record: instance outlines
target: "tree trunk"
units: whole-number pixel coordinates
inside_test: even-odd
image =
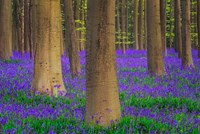
[[[72,0],[64,0],[65,12],[65,17],[67,29],[67,34],[65,35],[67,35],[65,39],[68,40],[68,49],[70,64],[70,68],[72,76],[73,77],[79,75],[80,71],[81,71],[80,68],[80,62],[78,52],[78,43],[76,39],[75,25],[74,20],[72,4]]]
[[[12,36],[13,42],[13,51],[17,51],[18,52],[20,48],[19,47],[19,40],[18,31],[19,25],[18,27],[19,23],[18,11],[19,5],[18,7],[19,3],[18,5],[18,0],[14,0],[13,2],[12,0],[12,6],[13,12],[12,13],[13,25],[12,29],[13,29],[12,33],[13,31],[13,38]]]
[[[24,54],[24,49],[25,51],[24,46],[24,0],[16,0],[17,2],[17,21],[18,19],[17,23],[17,27],[18,41],[18,45],[19,51],[22,57]]]
[[[125,45],[125,15],[126,17],[125,12],[125,0],[122,0],[121,6],[122,4],[121,11],[121,27],[122,41],[121,39],[122,45],[122,52],[124,55],[126,50]]]
[[[63,28],[63,24],[62,19],[63,19],[61,6],[60,4],[60,23],[59,21],[60,27],[60,35],[61,39],[60,37],[61,41],[60,40],[61,45],[60,43],[61,47],[59,48],[61,48],[60,53],[61,51],[61,56],[65,55],[64,54],[64,48],[65,44],[64,41]]]
[[[32,22],[33,24],[32,18],[33,18],[32,14],[33,16],[32,7],[32,1],[34,0],[29,0],[30,4],[29,5],[29,30],[28,35],[29,33],[29,38],[30,52],[30,58],[33,59],[34,57],[34,53],[33,38],[33,32],[32,34],[33,30],[32,29],[33,27]]]
[[[0,0],[0,59],[6,60],[11,58],[10,57],[12,56],[12,5],[11,0]]]
[[[29,13],[29,0],[24,0],[24,44],[25,50],[27,53],[30,52],[29,37],[29,33],[28,35],[29,29],[29,16],[30,18]]]
[[[162,45],[162,51],[164,56],[168,55],[167,54],[166,41],[166,0],[160,0],[160,11],[161,25],[161,31]]]
[[[144,30],[145,34],[144,39],[145,37],[144,42],[144,49],[147,50],[147,2],[148,1],[144,0],[144,9],[145,7],[144,12]]]
[[[125,27],[126,31],[125,29],[126,32],[125,37],[126,35],[126,39],[125,42],[126,40],[125,49],[128,50],[129,48],[128,40],[129,42],[128,37],[128,0],[124,1],[127,3],[125,4],[126,6],[125,10],[126,9],[125,15],[126,13],[126,17],[125,21],[126,19],[125,23],[126,21]]]
[[[121,115],[120,108],[118,89],[116,74],[116,62],[115,64],[116,57],[114,43],[115,45],[115,11],[114,13],[115,5],[115,0],[88,0],[88,8],[87,35],[86,58],[86,123],[98,124],[104,126],[109,126],[111,123],[111,121],[115,121],[119,119]]]
[[[121,43],[120,38],[121,38],[120,31],[121,33],[120,28],[120,9],[119,11],[120,5],[119,7],[120,3],[119,5],[120,1],[121,0],[116,0],[116,8],[117,6],[116,13],[116,41],[117,49],[121,49],[121,45],[120,41]]]
[[[197,18],[196,20],[197,17],[196,16],[197,10],[196,6],[197,8],[196,4],[197,0],[191,0],[190,4],[191,2],[191,11],[190,9],[191,15],[191,47],[192,49],[196,49],[197,43],[197,39],[195,35],[196,35],[197,31]]]
[[[62,77],[61,63],[60,42],[60,9],[59,11],[60,5],[60,1],[58,0],[54,1],[50,0],[34,0],[33,3],[33,22],[34,44],[36,47],[34,63],[34,75],[32,88],[33,88],[35,92],[37,92],[55,96],[57,97],[58,96],[60,92],[66,92],[63,82]]]
[[[12,49],[13,51],[18,51],[18,36],[17,36],[17,25],[16,25],[16,21],[15,18],[13,17],[13,22],[12,23],[14,23],[12,24]],[[15,14],[13,13],[13,14]],[[14,9],[13,9],[14,10]],[[14,11],[13,12],[14,12]],[[14,16],[14,15],[13,16]]]
[[[182,0],[183,7],[182,12],[182,66],[186,68],[190,67],[194,67],[193,60],[192,60],[191,43],[190,25],[190,0]]]
[[[163,62],[162,49],[161,31],[160,20],[160,0],[148,0],[147,3],[147,43],[148,41],[147,48],[147,56],[148,66],[148,70],[151,75],[156,75],[160,76],[165,74],[164,61]]]
[[[197,18],[198,32],[198,56],[200,59],[200,0],[197,0]]]
[[[31,24],[31,0],[24,0],[24,50],[28,53],[30,53],[30,57],[32,60],[33,56],[33,44],[32,39]]]
[[[81,7],[80,14],[80,19],[82,23],[81,24],[81,28],[84,28],[84,23],[83,23],[85,20],[85,15],[83,5],[84,7],[84,0],[80,0],[80,5],[81,5],[80,9]],[[81,51],[85,50],[85,43],[84,38],[85,40],[85,34],[83,30],[81,30],[80,33],[80,41],[81,39],[80,44],[80,49]]]
[[[137,51],[139,49],[138,38],[138,0],[134,0],[134,34],[135,48]]]
[[[76,24],[75,22],[75,27],[78,28],[80,28],[80,8],[79,10],[80,4],[80,0],[74,0],[74,17]],[[80,44],[80,39],[79,34],[80,36],[80,31],[78,30],[76,31],[76,35],[78,46],[78,50],[81,51],[80,45],[81,43]]]
[[[143,0],[139,0],[139,13],[138,17],[139,15],[138,19],[138,23],[141,25],[138,25],[138,36],[139,50],[143,50],[144,49],[143,44]]]
[[[175,19],[174,24],[175,22],[175,39],[174,41],[176,42],[174,42],[176,49],[178,53],[178,57],[181,58],[182,56],[182,42],[181,27],[181,11],[180,0],[174,0],[174,4],[175,8],[174,6]]]
[[[174,26],[172,22],[174,22],[172,20],[174,17],[174,3],[173,5],[174,1],[175,0],[171,0],[170,3],[170,34],[169,41],[170,39],[169,43],[169,47],[172,48],[173,38],[172,33],[173,35],[173,32]]]

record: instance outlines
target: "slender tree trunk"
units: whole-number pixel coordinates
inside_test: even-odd
[[[16,0],[17,2],[17,13],[18,21],[17,25],[18,43],[19,50],[21,54],[22,57],[24,54],[24,0]]]
[[[12,40],[13,38],[13,51],[17,51],[18,53],[19,49],[19,43],[18,38],[19,40],[18,35],[18,22],[19,24],[18,10],[19,6],[18,5],[18,0],[15,0],[13,1],[12,2],[13,7],[12,5],[13,12],[12,13],[13,23],[12,27],[13,25],[12,30],[13,34],[11,35],[13,35]]]
[[[104,126],[109,126],[111,123],[111,121],[115,121],[119,119],[121,115],[118,91],[116,72],[116,65],[115,61],[116,57],[114,44],[115,40],[115,11],[114,13],[115,5],[115,0],[88,0],[88,8],[87,35],[86,58],[86,123],[98,124]]]
[[[160,11],[161,25],[161,30],[162,44],[162,51],[164,56],[168,55],[167,54],[166,41],[166,0],[160,0]]]
[[[34,17],[32,16],[33,14],[32,10],[33,12],[32,8],[33,6],[32,5],[32,1],[34,0],[29,0],[30,4],[29,2],[29,33],[28,31],[29,38],[30,52],[30,58],[33,59],[34,57],[34,53],[33,38],[33,34],[32,31],[33,33],[32,27],[33,29],[33,23],[32,25],[33,21],[32,18]]]
[[[126,15],[126,19],[125,30],[126,28],[125,32],[126,31],[125,37],[126,35],[126,42],[125,47],[127,51],[129,49],[128,40],[128,0],[124,1],[126,2],[126,9],[125,7],[126,11],[125,13]]]
[[[134,0],[134,34],[135,48],[137,51],[139,49],[138,38],[138,0]]]
[[[13,17],[13,24],[12,24],[12,49],[13,51],[18,51],[18,37],[17,37],[17,25],[16,25],[16,21],[15,18]],[[13,15],[13,16],[15,16]],[[14,10],[14,9],[13,9]],[[14,11],[13,12],[14,12]]]
[[[12,56],[12,5],[11,0],[0,0],[0,59],[6,60],[11,58],[10,57]]]
[[[195,11],[194,18],[194,23],[195,25],[194,30],[194,34],[196,35],[197,33],[197,36],[196,36],[195,35],[194,41],[195,44],[194,49],[198,50],[196,49],[198,49],[198,30],[197,17],[197,2],[195,6],[194,4]],[[196,1],[197,0],[193,1],[196,2]]]
[[[170,34],[169,41],[170,39],[169,46],[171,49],[172,47],[173,39],[173,35],[172,37],[174,27],[172,19],[174,18],[174,3],[173,5],[174,1],[175,0],[171,0],[170,3]]]
[[[197,23],[197,12],[199,12],[197,11],[197,1],[195,6],[195,16],[194,15],[195,29],[194,29],[195,35],[197,34],[197,36],[195,36],[195,49],[198,50],[198,23]],[[195,0],[196,1],[196,0]]]
[[[196,18],[197,8],[195,7],[198,7],[194,4],[196,4],[197,0],[191,0],[191,11],[190,9],[191,15],[191,45],[193,49],[196,49],[197,43],[197,39],[195,35],[197,32],[197,28],[196,30],[197,26],[197,18],[196,20],[197,16]]]
[[[197,18],[198,32],[198,56],[200,59],[200,0],[197,0]]]
[[[193,60],[192,60],[191,43],[190,25],[190,0],[183,0],[182,2],[183,6],[182,13],[182,66],[186,68],[190,67],[194,67]]]
[[[84,0],[80,0],[81,9],[80,12],[80,19],[82,23],[81,26],[82,29],[84,26],[83,22],[85,21],[85,15],[83,5],[84,7]],[[80,43],[80,49],[82,52],[85,48],[85,43],[84,38],[85,40],[85,34],[83,30],[80,31],[80,36],[79,36],[81,40]]]
[[[65,36],[69,37],[69,35],[66,35],[69,33],[65,31],[67,31],[66,21],[64,18],[64,24],[62,24],[62,28],[64,25],[64,29],[66,30],[62,30],[61,32],[62,36],[60,37],[64,39],[60,39],[63,41],[63,48],[60,48],[64,50],[62,50],[61,51],[62,54],[62,51],[64,51],[63,54],[65,51],[65,56],[68,57],[69,57],[68,48],[69,50],[68,43],[69,45],[69,40],[64,38],[67,37]],[[66,11],[64,4],[64,0],[61,0],[61,12],[62,14],[61,15],[63,20],[65,9]],[[76,0],[74,2],[74,11],[76,11],[75,8],[76,8],[75,4],[76,6]],[[79,43],[79,41],[77,38],[77,43]],[[75,14],[74,15],[75,17]],[[79,51],[79,48],[78,49]]]
[[[80,62],[78,52],[78,43],[76,39],[75,25],[74,20],[72,4],[72,0],[64,0],[65,11],[64,15],[65,13],[65,18],[66,22],[67,30],[66,32],[68,33],[65,39],[68,40],[69,44],[68,43],[69,49],[68,49],[70,64],[70,68],[72,76],[73,77],[79,75],[80,71]]]
[[[34,71],[33,86],[32,84],[33,90],[37,92],[55,96],[58,96],[60,92],[66,92],[63,82],[62,77],[61,63],[60,42],[60,1],[58,0],[54,1],[50,0],[34,0],[33,3],[33,17],[34,42],[36,46],[35,56],[34,60]]]
[[[145,34],[144,45],[144,49],[147,50],[147,2],[148,1],[144,0],[144,9],[145,7],[144,12],[144,30]]]
[[[144,49],[143,46],[143,0],[139,0],[139,13],[138,17],[139,15],[138,20],[138,24],[139,22],[138,29],[138,38],[139,50],[143,50]]]
[[[121,6],[122,4],[121,11],[121,27],[122,41],[121,39],[122,45],[122,52],[124,55],[126,50],[125,45],[125,0],[120,0],[122,1]]]
[[[74,0],[74,17],[76,24],[75,22],[75,27],[78,28],[80,28],[80,0]],[[80,34],[80,32],[78,29],[76,32],[76,36],[78,43],[77,41],[78,45],[78,50],[81,51],[81,50],[80,43],[81,45],[80,40],[80,36],[79,38]]]
[[[61,44],[60,43],[61,47],[59,48],[61,48],[60,53],[61,51],[61,56],[65,55],[64,54],[64,44],[65,46],[64,39],[63,30],[63,26],[62,19],[63,19],[61,6],[60,4],[60,23],[59,21],[60,27],[60,38],[61,36],[60,40]]]
[[[61,34],[60,32],[61,36],[61,51],[60,49],[61,53],[62,57],[63,56],[65,51],[65,47],[64,49],[65,45],[64,40],[63,30],[62,23],[62,17],[61,20]]]
[[[120,9],[119,11],[120,5],[119,7],[120,0],[116,0],[116,9],[117,7],[116,12],[116,39],[117,49],[121,49],[121,44],[120,41],[121,43],[120,38],[121,38],[120,31]]]
[[[175,5],[174,9],[175,17],[175,22],[174,20],[175,24],[175,43],[174,41],[176,49],[178,53],[178,57],[181,58],[182,56],[182,42],[181,27],[181,11],[180,0],[174,0],[174,7]]]
[[[162,49],[161,31],[160,20],[160,0],[147,0],[147,43],[148,41],[147,50],[147,56],[148,66],[148,70],[151,75],[156,75],[161,76],[165,74],[164,61],[163,62]]]
[[[29,33],[29,22],[30,24],[29,20],[29,16],[30,18],[29,13],[29,0],[24,0],[24,44],[25,50],[27,53],[30,52],[29,36],[28,31]]]

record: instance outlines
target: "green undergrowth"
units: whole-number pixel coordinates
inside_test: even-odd
[[[124,92],[122,93],[120,93],[120,100],[124,102],[125,106],[131,106],[143,108],[155,108],[155,106],[159,109],[169,108],[176,109],[181,109],[186,107],[188,112],[192,112],[195,111],[200,112],[200,103],[197,101],[186,98],[168,97],[158,97],[154,98],[150,96],[149,96],[142,98],[138,98],[134,96],[136,95],[132,95],[127,99],[126,93]]]
[[[17,134],[25,130],[27,134],[33,132],[40,134],[47,133],[51,130],[57,133],[62,133],[66,130],[66,133],[89,133],[87,134],[100,133],[110,134],[115,133],[115,134],[136,133],[148,133],[152,132],[159,133],[164,133],[168,132],[173,133],[186,131],[186,127],[180,124],[182,121],[188,119],[187,114],[182,113],[178,114],[173,117],[179,123],[178,129],[174,126],[170,126],[167,124],[161,122],[157,122],[156,120],[143,117],[123,117],[118,124],[114,125],[109,128],[105,128],[98,126],[90,126],[85,124],[83,120],[77,119],[73,116],[67,118],[62,115],[55,119],[43,118],[27,117],[22,119],[14,114],[11,113],[7,114],[0,114],[0,118],[3,117],[8,117],[9,119],[6,124],[1,126],[2,131],[6,134],[8,130],[15,130]],[[190,112],[195,111],[200,112],[199,102],[190,99],[184,98],[178,98],[172,97],[164,98],[158,97],[154,98],[149,96],[142,98],[138,98],[133,95],[127,97],[127,92],[121,92],[120,95],[120,101],[125,104],[122,107],[122,111],[124,106],[131,106],[139,108],[144,108],[155,109],[155,107],[159,109],[169,108],[176,109],[187,108],[187,111]],[[51,97],[44,95],[35,95],[31,94],[27,95],[26,91],[19,91],[12,93],[0,92],[0,94],[4,94],[3,99],[1,97],[2,103],[11,102],[22,105],[30,107],[36,107],[40,104],[44,105],[48,105],[53,108],[59,105],[65,104],[70,106],[72,103],[76,102],[76,104],[71,107],[72,109],[86,106],[85,105],[85,99],[82,95],[78,94],[72,99],[65,97]],[[191,129],[191,133],[197,133],[199,128],[197,128]],[[21,123],[16,123],[15,120],[21,120]],[[28,130],[29,127],[32,130]],[[192,126],[188,127],[192,128]]]
[[[152,132],[159,133],[164,133],[168,132],[172,133],[176,133],[177,129],[166,124],[161,123],[154,120],[143,117],[125,117],[121,118],[119,122],[115,124],[112,124],[111,127],[106,128],[96,125],[97,126],[87,125],[82,121],[78,120],[75,118],[67,118],[67,120],[64,116],[60,116],[59,118],[53,119],[45,118],[41,119],[37,118],[29,117],[22,119],[20,124],[15,123],[15,121],[11,119],[8,120],[6,124],[2,126],[2,131],[5,133],[11,131],[15,131],[16,133],[20,133],[24,132],[31,133],[33,132],[38,134],[49,133],[51,130],[55,133],[65,133],[63,132],[70,133],[75,133],[79,134],[83,133],[92,134],[100,134],[98,133],[105,134],[114,134],[141,133],[148,133]],[[199,132],[197,131],[199,130],[196,129],[192,130],[192,133]],[[185,129],[183,128],[179,128],[179,132],[181,129]]]
[[[142,67],[132,68],[124,68],[126,67],[120,69],[122,70],[120,71],[125,72],[133,72],[131,73],[136,72],[146,72],[147,69]]]
[[[156,107],[156,108],[161,109],[167,108],[178,109],[186,108],[188,112],[194,112],[192,111],[200,112],[200,103],[197,101],[186,98],[168,97],[158,97],[154,98],[150,96],[142,97],[144,98],[139,98],[134,95],[132,95],[129,97],[127,97],[126,92],[121,92],[120,95],[120,101],[126,106],[132,106],[142,108],[147,108],[152,109]],[[3,103],[13,101],[13,103],[15,103],[25,105],[38,106],[39,104],[43,104],[51,106],[53,108],[58,105],[60,105],[64,104],[69,105],[73,102],[76,102],[76,106],[75,104],[74,108],[79,108],[85,106],[86,101],[85,98],[81,97],[81,95],[77,95],[72,99],[71,99],[67,97],[50,97],[46,95],[31,95],[28,97],[24,91],[19,91],[14,94],[7,94],[3,96],[2,101]]]
[[[3,63],[12,64],[20,63],[22,61],[20,60],[15,60],[10,59],[6,60],[2,60]]]
[[[11,93],[12,94],[7,93],[7,94],[3,96],[2,101],[4,103],[8,102],[12,102],[16,104],[20,104],[20,105],[36,107],[40,104],[44,105],[48,105],[52,107],[53,108],[59,105],[63,105],[64,104],[69,105],[73,102],[77,102],[75,103],[76,105],[72,107],[75,108],[79,108],[84,106],[85,104],[85,99],[79,96],[82,96],[77,94],[79,93],[75,94],[77,95],[72,99],[68,98],[67,96],[65,97],[50,97],[46,95],[37,95],[31,94],[27,95],[25,91],[17,91],[19,92]]]

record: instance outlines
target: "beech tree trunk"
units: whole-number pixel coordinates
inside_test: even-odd
[[[34,76],[32,85],[33,91],[45,94],[56,96],[61,95],[61,93],[65,93],[66,91],[63,83],[61,65],[60,39],[60,18],[60,1],[58,0],[53,0],[55,1],[49,0],[34,0],[33,3],[33,24],[34,44],[36,47],[34,62]]]
[[[85,13],[83,12],[85,12],[83,7],[85,2],[84,0],[80,0],[80,7],[81,9],[79,13],[80,13],[80,19],[82,23],[81,24],[81,28],[84,28],[85,17]],[[80,31],[80,36],[79,36],[81,40],[80,41],[80,49],[81,51],[85,50],[85,34],[83,30]]]
[[[166,0],[160,0],[160,11],[161,25],[161,33],[162,43],[162,47],[163,55],[166,56],[167,55],[166,40]]]
[[[121,39],[121,35],[120,32],[121,34],[120,23],[120,5],[119,7],[120,3],[120,0],[116,0],[116,8],[117,6],[116,13],[116,39],[117,49],[121,49],[121,42],[120,37]]]
[[[194,66],[192,58],[191,45],[191,41],[190,24],[190,0],[182,0],[183,7],[182,12],[182,66],[186,68],[190,67],[194,67]]]
[[[181,11],[180,0],[174,0],[174,6],[175,6],[174,8],[175,12],[174,10],[175,16],[175,22],[174,20],[175,24],[175,39],[174,41],[176,49],[178,53],[178,57],[181,58],[182,56],[182,42],[181,27]]]
[[[24,26],[24,44],[25,50],[26,52],[30,52],[29,38],[28,34],[29,36],[28,31],[29,33],[29,0],[24,0],[24,23],[25,21]]]
[[[139,11],[138,24],[139,22],[138,29],[138,36],[139,50],[143,50],[144,49],[143,44],[143,0],[139,0]]]
[[[80,71],[81,71],[80,68],[80,61],[78,51],[78,43],[76,38],[75,25],[73,13],[72,2],[72,0],[64,0],[65,12],[65,17],[67,29],[66,32],[67,32],[65,40],[68,40],[68,49],[70,64],[70,68],[72,76],[73,77],[79,75]]]
[[[161,33],[160,18],[160,0],[147,0],[147,44],[147,56],[148,66],[148,70],[151,75],[154,75],[161,76],[165,74],[164,61],[163,62],[162,47]]]
[[[197,0],[197,19],[198,33],[198,56],[200,59],[200,0]]]
[[[138,38],[138,0],[134,0],[134,34],[135,48],[137,51],[139,49]]]
[[[0,59],[6,60],[10,59],[10,58],[12,55],[12,4],[11,0],[0,0]]]
[[[29,7],[30,5],[29,10],[29,30],[28,35],[29,33],[29,38],[30,52],[30,58],[33,59],[34,57],[34,52],[33,37],[33,32],[32,27],[33,29],[33,23],[32,25],[33,21],[32,18],[34,17],[32,16],[33,14],[32,6],[33,8],[32,3],[33,0],[29,0],[30,4]]]
[[[144,32],[145,34],[144,39],[145,37],[144,42],[144,49],[147,50],[147,2],[148,1],[144,0],[144,9],[145,7],[144,12]]]
[[[80,0],[74,0],[74,17],[76,24],[75,22],[75,27],[78,28],[80,28],[80,7],[79,9],[80,5]],[[79,38],[80,34],[80,31],[78,30],[76,31],[76,35],[78,46],[78,50],[81,51],[80,44],[81,44],[80,41],[80,36]]]
[[[126,5],[125,11],[126,17],[125,21],[126,19],[125,23],[126,21],[125,28],[126,29],[125,32],[126,30],[125,36],[126,38],[125,43],[126,41],[125,45],[125,49],[128,50],[129,48],[128,40],[129,42],[128,37],[128,23],[129,25],[128,21],[129,17],[128,16],[128,0],[124,1],[126,2],[125,6]]]
[[[125,43],[125,34],[126,36],[125,31],[125,15],[126,17],[125,10],[125,0],[122,0],[121,7],[122,5],[121,10],[121,30],[122,38],[121,42],[122,46],[122,52],[124,55],[126,50]]]
[[[172,19],[174,18],[174,3],[173,5],[174,1],[175,0],[171,0],[170,3],[170,32],[169,43],[169,47],[172,48],[173,38],[174,40],[173,35],[172,37],[174,27]]]
[[[116,72],[116,66],[115,59],[116,61],[115,44],[115,0],[88,0],[88,12],[87,17],[88,15],[87,28],[87,35],[86,58],[86,123],[98,124],[104,126],[110,126],[111,122],[118,120],[121,116],[119,98],[117,81]]]
[[[24,46],[24,0],[16,0],[17,8],[16,10],[17,14],[16,13],[17,17],[17,23],[16,27],[17,25],[17,29],[18,45],[19,51],[22,57],[24,54],[25,49]]]
[[[60,53],[61,51],[61,56],[65,55],[64,54],[65,48],[64,49],[65,45],[64,39],[63,28],[63,24],[62,20],[63,18],[62,13],[62,9],[60,4],[60,23],[59,21],[60,27],[60,38],[61,36],[60,41],[61,39],[60,44],[61,42],[60,46],[61,44],[60,50],[61,48]],[[62,3],[62,2],[61,1],[61,3]]]

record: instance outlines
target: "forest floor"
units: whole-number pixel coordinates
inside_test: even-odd
[[[168,50],[168,56],[165,57],[165,66],[167,75],[160,77],[150,77],[147,72],[147,64],[146,51],[142,51],[128,50],[124,56],[118,49],[117,51],[117,73],[119,88],[122,114],[122,118],[119,123],[108,128],[102,128],[98,126],[93,127],[85,125],[84,121],[85,107],[85,52],[80,52],[82,70],[81,76],[76,78],[72,79],[70,75],[69,62],[68,58],[64,57],[62,59],[63,78],[67,91],[66,96],[57,98],[40,95],[34,95],[30,94],[30,89],[33,76],[33,61],[29,59],[28,53],[22,58],[19,53],[15,53],[11,60],[0,61],[0,132],[6,133],[41,134],[47,133],[52,134],[58,134],[62,133],[71,134],[79,133],[92,134],[96,133],[100,134],[113,133],[119,134],[138,133],[183,133],[198,134],[200,131],[200,59],[197,58],[197,51],[193,50],[193,58],[195,66],[195,69],[183,69],[181,66],[181,60],[177,58],[177,54],[172,50]]]

